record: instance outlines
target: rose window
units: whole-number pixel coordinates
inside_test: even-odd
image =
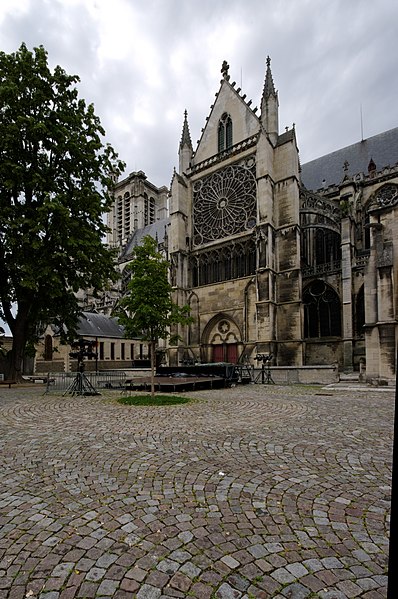
[[[376,200],[379,206],[383,207],[387,207],[392,206],[397,203],[398,199],[398,186],[394,184],[389,184],[382,187],[377,191],[376,196]]]
[[[253,227],[256,221],[256,187],[254,159],[249,159],[243,164],[229,166],[221,171],[195,182],[193,188],[193,209],[194,245],[199,245],[242,232]]]

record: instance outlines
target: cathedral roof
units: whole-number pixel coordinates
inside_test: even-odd
[[[122,325],[120,325],[117,319],[100,313],[92,312],[82,312],[81,316],[79,317],[76,329],[76,337],[96,337],[119,338],[124,338],[124,329]],[[60,329],[57,327],[52,327],[56,337],[60,334]]]
[[[378,172],[385,167],[392,166],[398,163],[398,127],[397,127],[351,145],[311,161],[301,166],[301,179],[306,188],[310,190],[315,190],[335,184],[340,184],[345,176],[352,177],[359,173],[367,174],[369,165],[372,160]]]
[[[131,253],[136,246],[141,245],[143,238],[148,235],[155,239],[160,243],[162,243],[164,239],[167,226],[170,224],[170,218],[164,218],[166,219],[161,219],[147,226],[137,230],[133,232],[124,248],[122,253],[119,259],[123,263]]]
[[[124,328],[119,324],[117,319],[102,314],[90,312],[83,312],[83,313],[79,320],[77,328],[77,335],[82,337],[86,336],[93,337],[124,338]]]

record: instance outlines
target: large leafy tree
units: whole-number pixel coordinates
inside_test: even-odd
[[[128,266],[131,276],[128,286],[128,293],[120,300],[119,321],[124,325],[126,336],[132,338],[138,335],[149,343],[151,350],[151,392],[154,396],[154,382],[156,350],[159,339],[164,339],[171,337],[172,342],[176,341],[176,336],[171,335],[171,331],[174,325],[183,324],[188,324],[193,321],[189,314],[190,309],[187,305],[180,307],[172,301],[172,287],[168,279],[169,263],[157,250],[157,243],[151,236],[145,236],[141,245],[134,249],[131,262]]]
[[[34,341],[40,326],[52,322],[73,334],[79,312],[75,292],[82,288],[92,287],[94,291],[102,289],[106,281],[115,278],[113,254],[102,242],[106,228],[101,215],[110,209],[112,177],[118,175],[123,167],[112,147],[103,143],[105,133],[92,105],[79,98],[77,87],[78,77],[69,75],[59,66],[49,69],[46,50],[42,47],[29,51],[23,43],[17,52],[10,54],[0,53],[0,315],[8,324],[13,336],[13,345],[9,363],[8,377],[20,379],[22,359],[28,344]]]

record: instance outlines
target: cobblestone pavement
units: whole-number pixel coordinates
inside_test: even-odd
[[[255,385],[186,394],[196,400],[186,405],[163,407],[134,407],[117,404],[113,393],[98,397],[45,396],[41,386],[0,390],[0,599],[73,599],[77,598],[154,599],[172,597],[205,599],[304,598],[338,599],[351,598],[382,599],[386,598],[394,393]]]

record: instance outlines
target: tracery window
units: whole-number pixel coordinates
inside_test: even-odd
[[[232,147],[233,136],[232,125],[232,120],[230,116],[226,113],[224,113],[221,118],[219,123],[218,130],[218,152],[223,152],[221,151],[227,150]]]
[[[191,257],[190,264],[192,287],[215,283],[249,276],[255,273],[256,267],[256,248],[254,240],[251,239],[246,241],[199,253]]]
[[[316,264],[324,264],[340,260],[341,256],[340,235],[335,232],[328,229],[320,228],[316,230],[316,244],[315,253]]]
[[[341,214],[341,207],[334,202],[327,200],[321,196],[302,189],[300,193],[300,223],[302,232],[301,239],[301,255],[302,265],[307,267],[307,276],[319,272],[336,270],[340,268],[341,252],[341,236],[340,232]]]
[[[252,228],[256,222],[256,192],[255,161],[254,157],[249,157],[242,162],[232,165],[196,181],[193,185],[193,216],[194,234],[193,241],[196,246],[239,233]]]
[[[319,280],[315,280],[307,287],[303,293],[304,315],[304,338],[316,338],[334,336],[341,336],[341,303],[338,294],[328,285],[323,281]]]
[[[398,202],[398,185],[390,183],[379,188],[372,197],[369,208],[379,207],[386,208],[395,206]]]

